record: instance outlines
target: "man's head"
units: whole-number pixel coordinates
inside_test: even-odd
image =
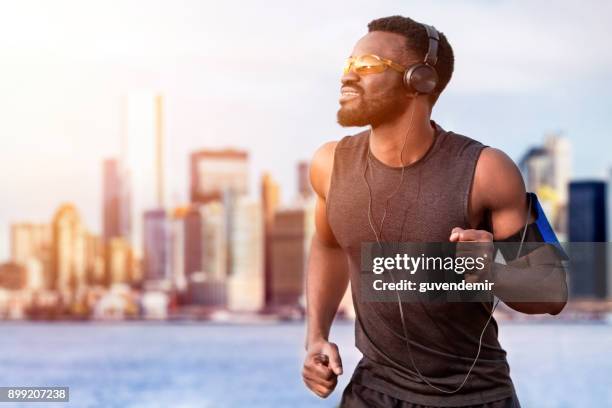
[[[393,119],[404,113],[416,95],[403,85],[403,74],[396,69],[388,67],[383,72],[367,74],[357,74],[353,68],[342,76],[342,94],[340,98],[341,107],[338,113],[338,123],[344,126],[354,126],[377,125]],[[429,40],[425,27],[412,19],[400,16],[393,16],[373,20],[368,25],[368,33],[357,42],[351,55],[353,57],[372,54],[408,68],[424,61],[429,45]],[[452,49],[443,33],[439,33],[438,58],[435,68],[439,77],[438,83],[433,93],[426,98],[432,106],[451,78],[454,60]]]

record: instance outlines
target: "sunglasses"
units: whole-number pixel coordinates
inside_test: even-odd
[[[379,73],[383,72],[389,67],[401,73],[405,72],[406,68],[392,61],[373,54],[367,54],[356,57],[351,57],[347,58],[343,71],[344,74],[348,74],[352,70],[359,75],[363,75]]]

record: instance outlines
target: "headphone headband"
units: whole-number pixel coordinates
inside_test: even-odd
[[[438,49],[440,38],[438,31],[432,26],[426,24],[420,23],[426,29],[428,40],[428,50],[423,61],[414,65],[406,70],[404,77],[404,84],[408,90],[422,94],[431,94],[435,92],[439,79],[435,68],[438,58]]]
[[[421,23],[426,30],[429,42],[428,46],[428,50],[424,60],[424,63],[433,67],[436,65],[438,57],[438,53],[437,53],[439,41],[440,41],[438,31],[432,26],[425,24]]]

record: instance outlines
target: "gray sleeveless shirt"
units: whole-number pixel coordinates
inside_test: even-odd
[[[366,302],[361,299],[360,291],[361,243],[377,241],[368,221],[368,187],[364,180],[366,160],[370,160],[365,176],[371,188],[373,224],[378,232],[386,200],[397,188],[401,175],[401,168],[390,167],[379,160],[369,151],[369,130],[342,138],[336,146],[331,182],[326,202],[328,220],[335,237],[347,255],[349,265],[353,299],[358,317],[355,323],[356,346],[364,355],[351,380],[402,400],[424,405],[457,406],[490,402],[511,396],[514,391],[504,351],[497,340],[498,325],[493,318],[484,333],[480,356],[464,387],[457,394],[445,394],[424,383],[415,372],[403,334],[397,302]],[[430,148],[421,159],[405,167],[402,185],[388,204],[381,242],[448,242],[453,227],[470,228],[468,220],[468,201],[477,160],[484,145],[468,137],[446,131],[432,121],[435,128],[435,138]],[[425,303],[403,302],[404,314],[415,365],[425,378],[438,387],[447,390],[455,389],[464,379],[477,352],[479,336],[490,314],[492,303]]]

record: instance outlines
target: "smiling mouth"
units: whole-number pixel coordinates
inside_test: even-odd
[[[352,99],[360,96],[360,93],[355,91],[349,90],[342,90],[341,93],[340,98],[340,102]]]

